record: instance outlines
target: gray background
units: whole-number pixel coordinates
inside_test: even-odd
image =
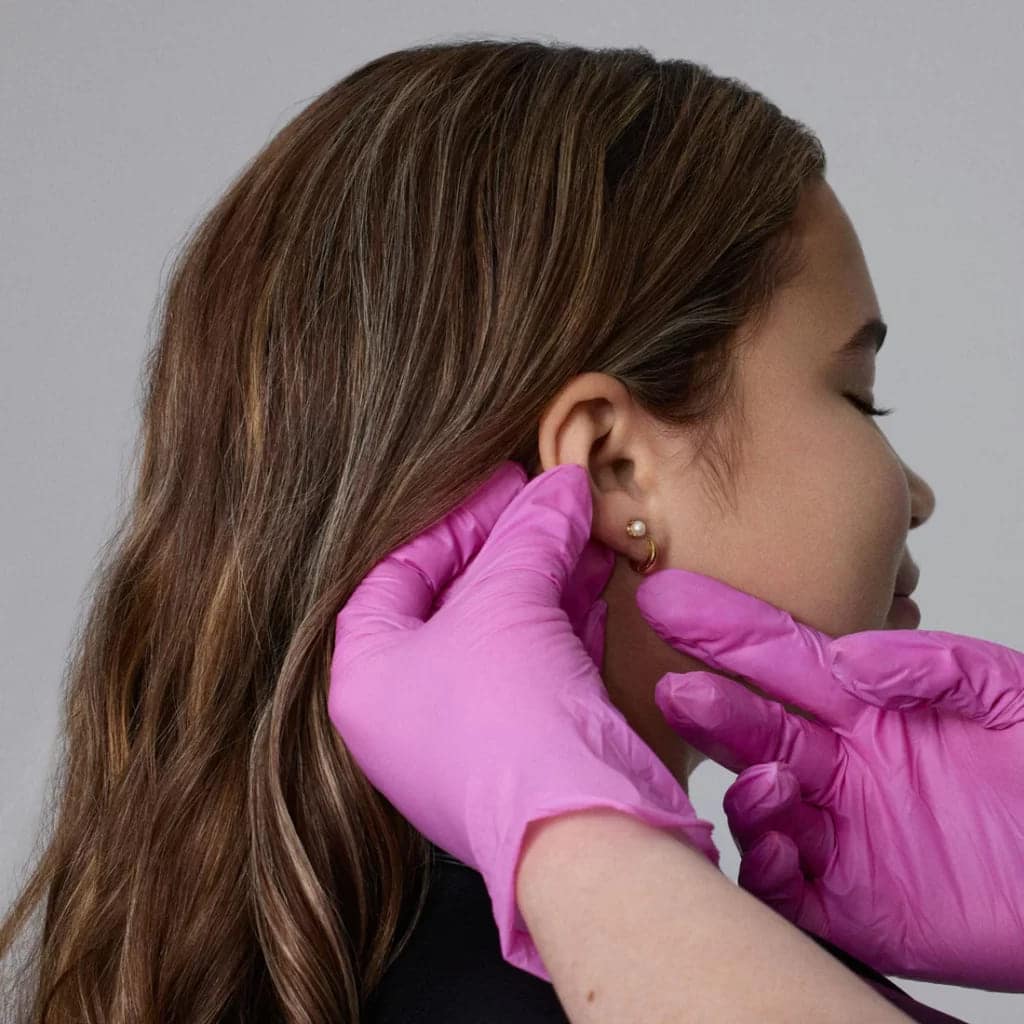
[[[921,573],[922,628],[946,629],[1024,647],[1022,422],[1022,200],[1024,7],[1015,3],[724,4],[720,2],[540,3],[437,2],[431,5],[303,2],[47,3],[7,0],[0,9],[2,217],[2,373],[3,684],[0,690],[0,895],[6,908],[28,856],[55,751],[60,678],[86,580],[123,498],[127,463],[137,427],[138,378],[156,296],[173,249],[247,159],[317,93],[373,56],[412,44],[461,36],[531,37],[597,46],[645,45],[659,57],[686,57],[747,81],[819,132],[830,159],[829,179],[858,229],[890,334],[879,360],[876,399],[898,410],[881,424],[903,456],[937,491],[937,514],[910,539]],[[1024,997],[905,982],[914,996],[973,1022],[1020,1020]],[[697,809],[714,820],[726,870],[734,879],[738,861],[719,807],[730,773],[706,764],[693,777]]]

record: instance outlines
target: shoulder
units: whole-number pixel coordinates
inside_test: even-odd
[[[366,1007],[366,1024],[540,1024],[569,1024],[551,984],[506,962],[501,954],[497,929],[492,916],[490,899],[481,876],[474,869],[450,859],[438,857],[432,865],[432,881],[427,901],[410,940],[389,968]]]

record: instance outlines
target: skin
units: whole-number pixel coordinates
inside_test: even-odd
[[[914,565],[906,546],[908,532],[930,519],[936,505],[933,490],[895,452],[875,419],[852,403],[848,393],[874,405],[875,353],[871,348],[843,358],[836,352],[864,321],[882,315],[854,226],[826,181],[806,188],[795,221],[806,265],[798,277],[777,295],[751,342],[738,351],[737,393],[745,425],[734,509],[724,508],[709,489],[704,468],[694,460],[696,438],[683,430],[668,430],[639,408],[624,385],[607,374],[587,373],[570,380],[546,408],[538,429],[542,470],[570,461],[588,468],[592,482],[593,536],[619,553],[603,597],[608,606],[603,677],[612,701],[683,786],[704,755],[684,743],[665,721],[654,701],[654,686],[664,673],[709,669],[705,664],[672,648],[657,636],[637,609],[634,594],[643,577],[630,568],[628,559],[642,561],[648,552],[645,541],[627,536],[624,525],[632,518],[643,518],[659,549],[654,569],[681,568],[710,575],[790,612],[795,618],[833,636],[870,629],[912,628],[891,605],[898,573]]]

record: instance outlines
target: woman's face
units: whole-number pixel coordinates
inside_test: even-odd
[[[918,624],[893,607],[894,592],[916,582],[917,570],[906,548],[908,530],[928,520],[934,509],[934,492],[898,457],[875,419],[854,404],[849,395],[878,406],[890,398],[875,393],[875,344],[843,352],[843,346],[863,324],[882,317],[856,233],[830,187],[825,183],[806,189],[796,221],[806,262],[801,275],[777,295],[757,334],[738,352],[737,381],[744,417],[734,509],[724,509],[709,489],[703,466],[692,460],[691,438],[683,431],[668,433],[637,408],[619,381],[605,374],[586,374],[572,380],[544,411],[539,438],[543,470],[568,461],[585,466],[592,475],[595,537],[621,554],[603,596],[609,604],[603,673],[611,698],[682,782],[697,760],[664,721],[652,697],[660,675],[707,667],[663,642],[640,615],[633,595],[643,577],[630,570],[627,559],[644,560],[647,544],[625,534],[627,520],[642,517],[659,548],[655,569],[682,568],[710,575],[786,610],[796,618],[830,635],[882,628],[912,628]]]

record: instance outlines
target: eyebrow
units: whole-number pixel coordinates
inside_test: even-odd
[[[878,318],[874,318],[862,324],[839,350],[837,354],[843,356],[857,353],[862,350],[872,350],[876,353],[880,350],[884,342],[888,329],[887,323]]]

